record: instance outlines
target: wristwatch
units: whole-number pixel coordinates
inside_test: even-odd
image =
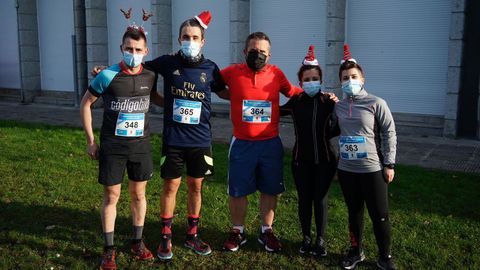
[[[395,168],[395,164],[385,164],[382,166],[390,169],[394,169]]]

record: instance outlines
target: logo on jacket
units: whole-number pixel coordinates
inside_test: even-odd
[[[180,75],[180,73],[178,69],[176,70],[171,74],[176,75]]]
[[[207,77],[206,73],[203,73],[203,71],[200,75],[200,80],[203,84],[204,83],[207,81]]]

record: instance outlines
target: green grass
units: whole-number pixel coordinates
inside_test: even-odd
[[[0,269],[96,269],[103,244],[99,212],[102,190],[96,179],[98,163],[87,159],[83,130],[77,129],[0,121],[0,265]],[[186,188],[183,183],[177,198],[176,217],[174,221],[174,259],[169,263],[158,262],[144,263],[134,262],[128,252],[131,224],[128,195],[125,188],[118,206],[116,234],[116,243],[119,247],[118,263],[121,269],[181,269],[192,268],[215,269],[317,269],[336,268],[341,255],[348,246],[347,212],[338,183],[334,182],[331,189],[329,204],[329,222],[327,230],[327,246],[329,254],[325,259],[319,259],[300,255],[297,250],[301,235],[296,210],[296,194],[289,167],[290,155],[285,158],[286,191],[280,199],[274,228],[285,247],[279,254],[266,254],[256,241],[259,226],[258,207],[258,195],[251,196],[246,226],[248,242],[243,249],[235,253],[222,252],[221,248],[230,225],[226,191],[227,159],[228,146],[216,144],[214,148],[215,176],[209,178],[204,184],[201,229],[202,238],[211,244],[214,250],[211,256],[200,257],[183,247],[183,240],[186,227]],[[398,166],[396,180],[390,187],[390,202],[393,243],[393,253],[399,266],[403,269],[480,269],[480,177],[477,175],[429,170],[410,166]],[[146,243],[154,251],[159,243],[159,195],[161,191],[161,181],[159,173],[160,136],[153,135],[155,176],[148,186],[147,197],[149,203],[145,228]],[[376,258],[376,246],[370,223],[366,217],[365,251],[368,260],[360,265],[359,269],[373,269]]]

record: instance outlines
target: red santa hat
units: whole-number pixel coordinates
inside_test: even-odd
[[[341,59],[341,64],[342,64],[347,61],[348,61],[356,63],[358,62],[353,58],[351,56],[349,46],[348,44],[344,44],[344,55],[342,61]]]
[[[194,17],[200,24],[204,29],[207,29],[209,24],[211,20],[211,15],[210,11],[203,11],[198,15]]]
[[[314,50],[314,46],[312,45],[310,45],[308,49],[308,50],[307,54],[303,61],[303,65],[310,65],[317,66],[319,65],[318,61],[315,57]]]

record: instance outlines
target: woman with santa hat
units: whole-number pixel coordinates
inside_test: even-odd
[[[394,180],[394,174],[396,150],[396,134],[394,121],[390,110],[385,100],[368,93],[365,89],[365,78],[363,68],[351,57],[348,45],[344,45],[344,56],[339,71],[339,78],[341,82],[344,98],[336,104],[335,112],[341,132],[339,140],[340,152],[340,157],[338,165],[338,177],[348,210],[349,229],[351,245],[350,249],[341,262],[341,266],[345,269],[354,269],[358,263],[365,259],[362,244],[364,221],[364,205],[366,204],[373,226],[379,254],[377,265],[379,269],[396,269],[394,262],[390,253],[391,239],[388,205],[388,184]]]
[[[281,115],[291,115],[294,123],[296,138],[292,153],[292,162],[291,167],[298,194],[298,212],[303,238],[299,250],[301,254],[309,253],[323,257],[327,255],[325,240],[325,229],[327,221],[327,199],[328,191],[336,170],[337,161],[329,142],[331,138],[338,135],[339,131],[332,128],[332,119],[335,102],[330,93],[322,93],[322,70],[314,54],[314,48],[312,44],[297,74],[300,85],[305,93],[292,97],[281,109]],[[316,241],[312,242],[311,231],[312,207],[314,214],[314,219],[316,227]]]

